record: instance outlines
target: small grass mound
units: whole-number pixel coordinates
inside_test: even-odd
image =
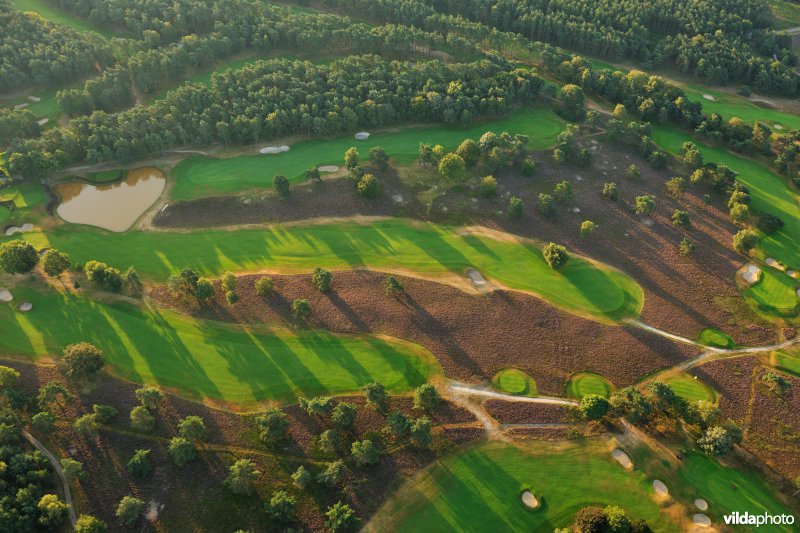
[[[579,372],[572,375],[567,383],[567,395],[577,399],[581,399],[588,394],[596,394],[605,398],[609,398],[615,387],[601,375],[591,372]]]
[[[800,376],[800,357],[783,352],[777,352],[773,355],[772,364],[773,364],[780,369],[796,376]]]
[[[713,388],[701,380],[688,374],[681,374],[667,378],[663,382],[671,386],[676,395],[690,402],[694,403],[702,400],[712,402],[716,402],[716,393]]]
[[[511,368],[500,371],[493,379],[493,385],[499,390],[508,394],[523,396],[537,396],[537,388],[534,379],[521,370]]]
[[[702,330],[698,338],[698,342],[708,346],[710,346],[729,349],[735,346],[734,340],[727,334],[719,330],[712,328],[707,328]]]

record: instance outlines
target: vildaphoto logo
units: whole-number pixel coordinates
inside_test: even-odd
[[[759,527],[765,525],[791,525],[795,524],[795,516],[786,514],[772,515],[767,513],[757,514],[734,512],[723,517],[726,525],[746,525]]]

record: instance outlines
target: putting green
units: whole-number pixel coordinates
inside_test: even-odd
[[[628,471],[622,468],[612,459],[605,441],[581,440],[564,443],[535,443],[515,445],[492,443],[480,446],[446,458],[426,469],[407,482],[385,504],[366,527],[366,531],[409,531],[548,531],[570,525],[576,513],[586,505],[619,505],[634,519],[645,519],[655,531],[680,531],[679,526],[673,522],[652,498],[651,481],[640,470]],[[533,486],[542,506],[535,511],[525,508],[520,499],[521,491]]]
[[[599,395],[605,398],[609,398],[615,387],[601,375],[591,372],[577,372],[570,377],[567,383],[567,395],[573,398],[580,399],[589,394],[594,394]]]
[[[28,233],[23,236],[39,247],[53,247],[68,252],[73,262],[85,262],[94,258],[122,268],[132,265],[146,278],[163,282],[173,273],[188,265],[205,275],[219,275],[226,271],[255,271],[264,269],[288,272],[307,272],[318,266],[334,269],[371,268],[416,273],[430,277],[463,273],[466,268],[476,268],[485,276],[513,289],[529,292],[564,310],[603,321],[613,321],[639,315],[643,301],[643,290],[625,273],[575,255],[564,268],[556,271],[546,265],[539,245],[508,233],[471,233],[459,228],[389,219],[363,224],[348,222],[313,225],[289,225],[253,230],[202,230],[187,232],[133,232],[118,234],[88,228],[76,230],[74,226],[66,226],[47,233]]]
[[[538,391],[536,385],[535,380],[524,372],[513,368],[509,368],[498,372],[493,379],[493,385],[501,391],[513,395],[528,396],[532,397],[537,395]]]
[[[712,328],[705,328],[700,334],[697,341],[707,346],[730,349],[735,346],[734,340],[727,334],[719,330]]]
[[[359,148],[363,159],[367,159],[369,149],[375,146],[382,146],[392,158],[402,164],[409,164],[417,158],[420,143],[439,144],[448,149],[454,149],[466,138],[478,139],[483,133],[489,131],[528,135],[531,139],[530,148],[546,148],[553,144],[558,134],[564,128],[564,122],[548,108],[536,107],[516,111],[510,116],[504,119],[475,124],[467,128],[443,125],[405,128],[374,133],[367,141],[357,141],[351,136],[328,139],[318,139],[302,141],[293,144],[290,151],[279,154],[242,156],[221,159],[201,156],[190,157],[178,164],[172,172],[175,182],[171,194],[174,200],[183,200],[210,195],[236,193],[256,188],[271,188],[274,175],[281,174],[296,182],[302,179],[303,172],[310,167],[329,164],[342,165],[344,152],[351,146]]]
[[[798,285],[797,281],[784,273],[770,268],[764,268],[759,280],[754,284],[746,288],[743,292],[743,296],[752,303],[755,309],[769,316],[776,315],[790,317],[797,315],[800,302],[796,292]]]
[[[210,321],[194,320],[179,314],[146,306],[141,308],[126,303],[102,304],[77,296],[15,288],[15,300],[34,303],[30,313],[19,313],[12,304],[0,304],[0,322],[4,326],[0,339],[0,353],[33,357],[59,354],[67,344],[86,340],[101,348],[111,369],[116,375],[134,382],[156,384],[195,399],[208,398],[245,405],[260,401],[293,402],[299,396],[326,395],[357,391],[362,385],[378,380],[397,393],[425,383],[430,375],[440,373],[441,369],[431,354],[419,346],[398,340],[368,336],[346,336],[317,331],[293,332],[277,328],[231,326]]]
[[[716,394],[713,388],[701,380],[685,373],[682,373],[668,378],[663,381],[667,384],[670,385],[676,395],[681,398],[689,402],[694,403],[700,401],[707,401],[712,403],[716,401]]]
[[[707,145],[690,135],[677,129],[663,126],[655,126],[653,130],[653,139],[658,145],[675,154],[679,154],[681,145],[686,141],[692,141],[699,147],[706,161],[724,164],[739,174],[737,178],[749,187],[753,207],[758,210],[767,210],[777,215],[786,223],[782,229],[771,234],[762,236],[760,245],[767,257],[773,257],[793,267],[800,267],[800,209],[797,195],[790,190],[783,178],[773,173],[764,165],[756,161],[735,155],[723,149]]]

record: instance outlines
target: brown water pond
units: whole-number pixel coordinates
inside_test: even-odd
[[[71,223],[91,225],[117,232],[123,232],[129,229],[136,221],[159,197],[165,188],[166,180],[161,170],[153,167],[144,167],[128,171],[126,179],[114,183],[98,185],[80,181],[70,182],[56,185],[55,190],[61,201],[55,212],[64,220]]]

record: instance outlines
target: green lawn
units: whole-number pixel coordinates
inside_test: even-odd
[[[310,167],[329,164],[342,165],[344,152],[353,145],[359,148],[363,159],[367,159],[369,148],[379,145],[385,148],[389,155],[403,165],[416,160],[420,143],[439,144],[448,149],[454,149],[466,138],[478,139],[486,131],[504,132],[529,135],[531,139],[530,148],[547,148],[554,143],[557,135],[563,128],[564,122],[550,110],[545,108],[530,108],[517,111],[507,118],[473,125],[468,128],[442,125],[404,128],[376,133],[366,141],[357,141],[350,135],[333,139],[318,139],[302,141],[292,145],[291,150],[281,154],[242,156],[222,159],[202,156],[191,157],[178,164],[172,171],[175,182],[171,195],[174,200],[184,200],[208,195],[236,193],[256,188],[271,188],[274,174],[283,174],[295,182],[301,180],[304,171]],[[265,140],[264,146],[273,144]]]
[[[538,392],[535,380],[524,372],[513,368],[509,368],[501,371],[496,374],[492,381],[494,386],[499,390],[508,394],[533,397],[537,396]]]
[[[763,164],[731,153],[723,149],[707,145],[689,134],[674,128],[656,125],[653,129],[653,138],[655,142],[670,152],[677,154],[683,142],[690,140],[696,143],[707,162],[724,163],[739,174],[738,179],[749,187],[753,207],[758,210],[767,210],[779,216],[786,224],[781,230],[769,235],[763,236],[760,245],[767,257],[772,257],[794,268],[800,268],[800,209],[797,195],[791,191],[783,178],[773,173]]]
[[[44,205],[47,201],[47,197],[40,184],[36,183],[25,182],[6,188],[0,189],[0,201],[13,201],[16,208],[13,215],[9,209],[0,205],[0,225],[4,225],[8,223],[22,223],[29,222],[34,223],[40,218],[41,214],[33,214],[33,210]]]
[[[569,526],[577,512],[586,505],[620,505],[633,518],[646,520],[655,531],[680,531],[679,526],[673,522],[652,498],[653,490],[647,477],[638,470],[631,472],[622,468],[612,459],[604,441],[589,440],[559,444],[521,444],[517,446],[501,443],[486,444],[439,461],[410,480],[390,499],[367,526],[366,531],[432,532],[444,531],[486,532],[490,531],[543,532]],[[523,506],[519,495],[525,490],[531,490],[541,503],[541,508],[531,510]]]
[[[722,348],[733,348],[735,344],[734,340],[727,334],[719,330],[712,328],[706,328],[699,333],[698,342],[710,346]]]
[[[800,358],[797,354],[793,355],[783,352],[776,352],[773,356],[773,364],[781,369],[797,376],[800,376]]]
[[[789,1],[779,0],[768,0],[768,3],[773,14],[777,20],[776,27],[780,29],[785,29],[800,26],[800,5]]]
[[[3,107],[12,108],[17,105],[27,103],[27,109],[38,119],[46,118],[50,121],[42,128],[47,128],[56,125],[62,114],[61,110],[56,101],[56,93],[62,88],[40,90],[35,88],[30,90],[25,94],[13,98],[3,99],[0,103]],[[42,99],[38,102],[32,102],[26,97],[29,95]]]
[[[577,372],[571,376],[567,383],[567,395],[573,398],[580,399],[589,394],[596,394],[606,398],[609,398],[615,387],[601,375],[591,372]]]
[[[529,241],[506,234],[497,234],[500,238],[464,233],[460,228],[392,219],[365,224],[347,222],[315,225],[289,225],[250,230],[198,230],[190,232],[132,232],[117,234],[88,228],[77,231],[74,226],[61,227],[46,233],[29,233],[24,236],[39,247],[50,246],[68,252],[73,262],[85,262],[92,259],[102,260],[121,268],[133,265],[146,278],[163,282],[171,274],[188,265],[207,275],[220,275],[226,271],[251,271],[267,269],[279,271],[309,271],[318,265],[336,270],[366,267],[388,270],[397,269],[433,276],[463,272],[468,267],[475,267],[485,276],[514,289],[530,292],[567,311],[606,321],[638,316],[643,302],[643,292],[636,282],[621,272],[591,261],[575,256],[559,271],[551,270],[544,261],[540,247]]]
[[[703,110],[706,114],[719,113],[726,120],[736,117],[751,123],[758,121],[763,122],[773,128],[776,123],[784,127],[783,131],[793,128],[800,128],[800,116],[790,113],[757,105],[745,97],[713,89],[697,83],[685,83],[680,85],[692,101],[702,102]],[[713,96],[714,100],[703,98],[705,94]]]
[[[347,336],[318,331],[293,332],[276,328],[231,326],[214,322],[191,319],[179,314],[150,307],[140,308],[127,303],[101,304],[78,296],[18,288],[13,290],[15,302],[0,305],[0,322],[4,325],[0,339],[0,352],[7,355],[41,356],[60,353],[67,344],[80,341],[92,342],[103,350],[114,374],[135,382],[156,384],[195,399],[210,398],[244,405],[263,400],[290,402],[298,397],[352,392],[377,379],[395,392],[403,392],[424,383],[430,375],[442,371],[430,352],[410,343],[367,336]],[[26,314],[15,311],[15,305],[22,301],[33,302],[33,310]]]
[[[24,12],[31,11],[37,13],[43,18],[52,22],[65,25],[79,32],[95,32],[107,38],[112,38],[117,34],[112,30],[99,28],[89,22],[78,17],[70,13],[52,6],[44,0],[9,0],[9,4],[16,9]]]
[[[688,374],[683,373],[665,379],[666,384],[670,385],[677,396],[693,403],[703,400],[714,403],[716,399],[716,393],[711,387],[701,380],[694,377]]]

